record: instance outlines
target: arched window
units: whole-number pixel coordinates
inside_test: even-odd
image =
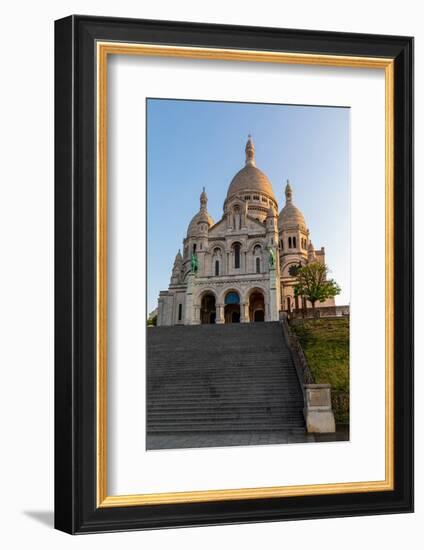
[[[258,256],[256,259],[256,273],[260,273],[260,259]]]
[[[225,297],[225,305],[238,304],[240,304],[240,299],[239,295],[235,292],[234,291],[230,291]]]
[[[196,252],[196,243],[194,243],[192,249],[192,254],[195,254]]]
[[[220,248],[216,246],[213,250],[211,269],[212,269],[212,273],[211,274],[215,276],[219,276],[220,274],[222,253]]]
[[[234,246],[234,267],[236,268],[240,268],[240,244],[236,243]]]
[[[296,248],[296,237],[293,237],[293,248]]]
[[[288,247],[291,248],[292,248],[292,238],[290,237],[288,237]]]
[[[181,321],[182,319],[182,304],[180,303],[178,307],[178,321]]]

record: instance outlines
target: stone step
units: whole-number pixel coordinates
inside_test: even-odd
[[[216,422],[245,421],[243,422],[252,421],[259,422],[263,421],[268,422],[303,422],[303,415],[298,412],[281,414],[262,412],[264,413],[254,412],[233,413],[227,412],[223,413],[215,412],[209,412],[200,413],[202,412],[190,412],[190,422]],[[174,412],[160,413],[149,413],[147,417],[150,425],[159,422],[167,422],[171,424],[179,424],[187,419],[187,412],[178,413]]]
[[[283,403],[273,404],[257,404],[257,402],[250,402],[246,401],[219,403],[206,402],[196,401],[186,401],[158,402],[149,402],[148,407],[149,411],[186,411],[188,412],[197,410],[204,411],[262,411],[287,412],[299,410],[299,406],[303,404],[303,400],[294,400]]]
[[[153,390],[162,388],[176,393],[178,389],[182,389],[186,390],[210,387],[218,387],[232,389],[237,388],[241,391],[244,389],[253,389],[257,388],[261,393],[265,389],[269,390],[277,394],[281,391],[283,394],[286,389],[293,390],[298,378],[288,379],[254,380],[256,379],[243,380],[223,379],[216,378],[208,379],[197,379],[177,381],[159,378],[154,381],[149,382],[147,386],[149,390]]]
[[[187,410],[187,411],[200,409],[201,410],[214,410],[218,409],[222,410],[231,409],[241,410],[245,409],[252,410],[260,409],[273,410],[299,410],[299,406],[303,406],[303,400],[297,400],[281,403],[282,402],[274,403],[267,402],[264,404],[263,400],[258,404],[258,400],[246,401],[224,401],[211,402],[204,400],[191,400],[185,399],[180,401],[173,400],[173,401],[166,400],[160,401],[149,401],[147,405],[149,410]]]
[[[281,327],[278,322],[234,325],[209,325],[182,327],[157,327],[147,331],[148,352],[147,357],[147,434],[218,433],[256,431],[296,430],[304,434],[303,397],[291,356],[283,338]]]
[[[149,388],[149,400],[160,398],[166,398],[173,397],[178,398],[191,396],[192,397],[218,399],[225,396],[225,398],[233,396],[243,399],[249,396],[252,400],[255,396],[262,398],[264,397],[284,400],[293,397],[301,397],[301,391],[289,386],[282,387],[278,389],[272,388],[249,387],[247,384],[244,389],[236,385],[227,387],[223,386],[217,387],[211,384],[209,387],[193,386],[167,388],[163,386],[156,389]]]
[[[208,424],[184,424],[170,425],[161,423],[160,425],[148,427],[147,435],[151,435],[161,433],[165,433],[169,434],[190,432],[209,433],[230,432],[235,433],[243,431],[255,432],[272,431],[297,431],[297,433],[305,433],[305,428],[299,424],[295,424],[281,423],[277,424],[255,423],[247,423],[243,424],[239,422],[235,426],[233,421],[226,426],[216,425],[216,423]]]
[[[192,405],[205,406],[211,406],[218,407],[222,405],[227,405],[235,407],[242,405],[247,407],[252,405],[256,406],[259,401],[265,407],[272,407],[277,401],[268,401],[269,397],[267,393],[260,394],[256,393],[238,395],[236,399],[231,392],[227,393],[202,393],[198,392],[185,395],[180,397],[176,397],[171,395],[165,396],[162,394],[154,394],[149,397],[148,406],[154,405],[159,406],[176,406]],[[297,394],[293,395],[287,394],[284,398],[278,401],[279,405],[285,404],[287,406],[303,406],[303,398]]]
[[[262,373],[256,374],[252,372],[245,373],[239,372],[240,373],[224,371],[222,373],[202,371],[201,373],[194,368],[192,372],[188,371],[176,372],[167,373],[165,368],[163,371],[155,371],[152,369],[148,369],[148,381],[153,381],[157,379],[164,380],[168,379],[174,381],[183,380],[181,381],[200,380],[213,380],[215,379],[232,381],[250,381],[253,379],[259,381],[265,382],[284,380],[299,380],[295,373],[278,372],[278,366],[273,373]]]
[[[273,420],[265,420],[261,419],[255,420],[247,420],[239,419],[235,425],[234,423],[234,419],[217,421],[213,419],[208,420],[200,420],[197,422],[193,420],[188,420],[184,421],[180,420],[177,422],[165,421],[157,422],[149,421],[148,433],[161,428],[166,429],[177,428],[181,430],[194,428],[211,430],[236,429],[244,429],[257,430],[263,427],[285,430],[292,428],[299,428],[303,427],[303,423],[301,419],[297,420],[283,420],[279,419]]]

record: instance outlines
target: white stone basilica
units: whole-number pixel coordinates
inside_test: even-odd
[[[176,325],[265,321],[279,321],[281,311],[289,311],[312,306],[305,299],[295,298],[293,287],[296,281],[294,271],[297,266],[313,262],[325,263],[325,248],[315,251],[302,212],[293,204],[291,187],[288,181],[285,189],[286,203],[277,217],[278,207],[271,183],[266,175],[256,167],[254,145],[250,136],[245,147],[246,159],[245,165],[234,177],[229,186],[222,218],[215,224],[207,210],[207,196],[204,189],[200,196],[200,209],[190,222],[183,244],[183,256],[179,250],[175,258],[169,289],[159,293],[157,326]],[[334,298],[322,303],[319,307],[334,306]]]

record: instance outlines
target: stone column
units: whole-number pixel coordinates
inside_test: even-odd
[[[279,321],[279,305],[280,301],[279,296],[279,283],[277,279],[277,274],[275,266],[270,266],[269,271],[269,286],[270,290],[269,309],[269,321]]]
[[[192,324],[200,324],[200,307],[199,305],[195,305],[194,308],[194,318],[192,322]]]
[[[245,302],[244,301],[241,305],[240,303],[240,322],[245,323],[245,322],[249,322],[249,313],[248,308],[249,304]]]
[[[189,325],[194,324],[194,317],[193,294],[193,289],[195,276],[191,271],[188,275],[188,280],[186,296],[185,309],[185,319],[184,324]]]
[[[204,251],[197,251],[198,265],[197,277],[202,277],[206,274],[205,271],[205,256]]]
[[[163,310],[164,305],[163,303],[163,299],[159,298],[158,303],[157,325],[158,326],[162,326]]]
[[[220,304],[219,304],[217,305],[216,306],[216,323],[219,324],[223,324],[225,323],[224,312],[224,305]]]

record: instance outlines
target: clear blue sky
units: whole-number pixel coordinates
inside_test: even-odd
[[[291,181],[294,204],[303,212],[315,249],[325,246],[327,263],[332,275],[342,288],[342,293],[336,300],[338,304],[350,303],[350,193],[349,189],[350,109],[343,107],[325,107],[148,99],[147,104],[147,127],[148,271],[148,312],[156,308],[159,291],[167,289],[175,256],[186,234],[188,224],[199,208],[199,196],[204,185],[208,196],[208,211],[216,223],[222,215],[224,201],[230,181],[238,170],[244,166],[245,158],[244,149],[248,134],[252,135],[256,151],[256,165],[270,178],[280,209],[284,206],[284,187],[287,179]]]

